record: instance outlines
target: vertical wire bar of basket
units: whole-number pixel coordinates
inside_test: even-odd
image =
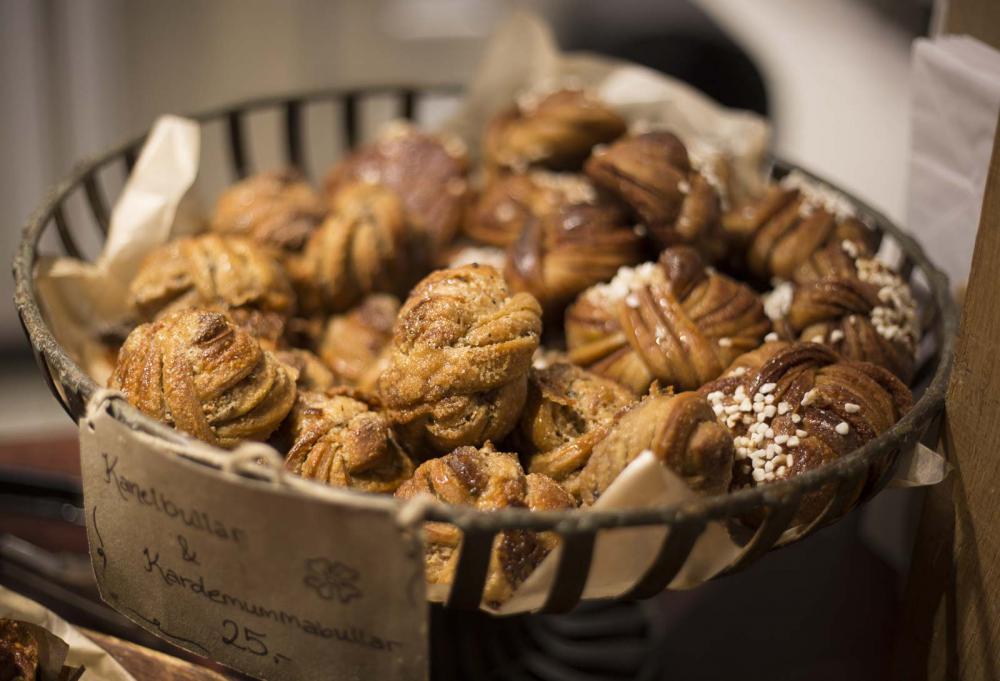
[[[73,417],[74,421],[82,417],[86,411],[86,403],[82,396],[75,387],[62,383],[65,392],[67,403],[67,408]]]
[[[343,149],[345,154],[355,147],[359,138],[358,130],[359,126],[358,115],[358,95],[355,91],[344,94],[342,101],[341,123],[344,145]]]
[[[284,113],[286,151],[287,164],[304,172],[306,168],[302,138],[302,101],[298,99],[291,99],[285,103]]]
[[[912,258],[904,251],[902,253],[903,261],[900,263],[899,272],[900,277],[905,281],[909,282],[913,274],[915,264]]]
[[[134,147],[130,146],[123,151],[122,158],[125,168],[126,179],[130,174],[134,167],[138,157],[138,147]]]
[[[227,121],[230,157],[233,173],[238,180],[246,177],[248,173],[248,168],[244,135],[242,121],[243,113],[242,109],[234,109],[227,114]]]
[[[871,461],[868,465],[867,481],[861,495],[861,500],[867,500],[873,497],[886,486],[893,476],[896,463],[900,454],[915,446],[928,428],[932,425],[931,420],[917,425],[917,427],[904,435],[898,445],[891,451],[886,451],[877,455],[876,460]],[[875,467],[884,460],[884,464],[879,469]]]
[[[735,572],[751,564],[770,549],[788,528],[798,509],[801,497],[799,492],[793,490],[786,497],[765,499],[764,507],[764,519],[754,534],[744,552],[737,561],[727,572]]]
[[[109,224],[109,213],[106,200],[97,180],[96,173],[96,167],[84,176],[83,182],[85,194],[92,214],[98,227],[103,235],[107,235]]]
[[[465,610],[477,609],[482,599],[482,595],[487,576],[494,532],[463,527],[461,548],[448,598],[447,607]]]
[[[408,121],[414,121],[416,112],[416,92],[411,89],[403,89],[400,94],[401,116]]]
[[[862,483],[861,477],[865,468],[861,467],[858,471],[852,470],[838,475],[836,480],[830,482],[824,487],[833,486],[833,492],[827,502],[817,515],[805,525],[796,529],[796,537],[806,537],[816,530],[844,515],[853,503],[857,500],[860,487]]]
[[[702,533],[706,525],[705,520],[699,516],[688,519],[679,520],[669,526],[669,530],[661,545],[657,555],[645,573],[622,598],[628,599],[643,599],[652,597],[666,589],[685,563],[695,543]]]
[[[860,465],[847,471],[838,478],[836,491],[834,497],[826,507],[823,520],[824,524],[838,519],[847,513],[859,500],[868,470],[867,465]]]
[[[54,207],[52,214],[60,240],[65,250],[65,253],[71,257],[81,259],[81,252],[73,236],[70,228],[67,222],[63,204],[64,197],[61,197]]]
[[[584,590],[591,566],[595,537],[595,530],[591,529],[561,533],[561,551],[553,582],[541,612],[550,613],[566,612],[577,605]]]

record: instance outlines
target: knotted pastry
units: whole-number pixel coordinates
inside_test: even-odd
[[[623,118],[591,94],[581,90],[564,89],[545,94],[530,93],[520,98],[515,106],[499,114],[488,124],[483,141],[483,150],[488,173],[501,174],[507,170],[524,171],[530,166],[539,166],[555,170],[579,170],[595,145],[610,142],[626,132],[626,123]]]
[[[443,503],[470,506],[481,511],[493,511],[508,508],[527,508],[531,510],[560,510],[576,506],[571,496],[550,478],[536,474],[525,475],[515,454],[497,452],[489,445],[481,449],[462,447],[444,456],[426,461],[419,466],[411,479],[402,484],[396,492],[396,498],[409,499],[421,493],[429,494]],[[500,531],[494,539],[483,597],[488,605],[496,607],[505,602],[558,542],[558,536],[551,533],[515,529]],[[452,524],[428,521],[424,526],[425,544],[425,574],[429,584],[447,585],[453,582],[462,540],[462,532]]]
[[[551,364],[544,368],[531,370],[528,383],[528,394],[514,439],[529,472],[547,475],[563,486],[570,493],[578,497],[578,478],[580,471],[588,461],[595,445],[603,439],[621,411],[636,400],[623,386],[564,361]]]
[[[760,485],[794,476],[835,460],[860,447],[888,429],[910,409],[911,396],[906,386],[887,370],[869,363],[844,360],[827,347],[812,343],[771,342],[737,359],[725,376],[703,387],[700,392],[709,400],[720,422],[729,428],[735,437],[737,463],[733,482],[735,488]],[[836,490],[832,484],[804,496],[795,517],[795,523],[806,523],[818,516]]]
[[[290,416],[292,444],[285,463],[286,468],[294,474],[331,485],[376,493],[392,493],[413,474],[414,464],[393,439],[388,421],[362,393],[343,389],[335,389],[326,393],[310,391],[301,391]]]
[[[647,227],[652,237],[661,248],[681,244],[689,244],[698,248],[711,261],[718,260],[727,248],[721,224],[721,200],[718,187],[710,182],[716,175],[703,173],[693,168],[685,146],[674,134],[663,130],[626,137],[603,149],[596,151],[587,162],[584,170],[596,185],[610,192],[628,204]]]
[[[272,353],[262,349],[254,338],[239,329],[222,313],[189,309],[140,326],[130,333],[119,353],[116,367],[109,380],[109,387],[120,390],[131,404],[146,414],[208,443],[229,448],[244,440],[264,440],[275,430],[291,409],[296,393],[294,378]]]
[[[497,179],[485,193],[465,225],[467,234],[486,243],[507,247],[504,274],[514,290],[531,292],[549,314],[559,313],[572,298],[588,286],[609,279],[622,266],[634,264],[640,260],[642,239],[629,225],[625,213],[618,205],[599,195],[589,181],[581,175],[534,170],[526,174],[516,174]]]
[[[334,374],[322,361],[319,357],[307,350],[296,348],[282,350],[275,353],[278,360],[287,367],[293,370],[295,381],[299,391],[305,390],[322,392],[337,386],[337,378]]]
[[[39,679],[40,669],[40,644],[31,629],[22,622],[7,618],[0,618],[0,681],[35,681]],[[51,667],[52,661],[46,660]]]
[[[597,285],[583,293],[567,311],[565,327],[570,360],[600,375],[616,380],[639,394],[643,394],[654,380],[681,390],[694,389],[721,374],[724,368],[741,353],[758,346],[770,327],[761,302],[751,288],[704,266],[697,252],[689,247],[675,247],[664,251],[657,263],[646,263],[636,268],[624,268],[609,284]]]
[[[542,176],[542,171],[525,172],[502,176],[489,183],[470,210],[468,217],[464,222],[463,229],[466,235],[477,242],[501,248],[505,248],[515,241],[524,229],[525,224],[549,204],[558,201],[561,195],[572,191],[577,197],[579,203],[593,202],[596,198],[593,186],[588,182],[563,183],[562,190],[546,191],[538,181]],[[554,176],[573,178],[579,177],[569,173]]]
[[[796,285],[784,319],[789,335],[800,340],[825,344],[837,351],[843,358],[870,362],[888,369],[905,382],[909,381],[913,373],[916,349],[920,334],[916,303],[908,284],[885,264],[862,254],[854,242],[845,239],[841,244],[831,244],[797,269],[797,277],[804,282]]]
[[[385,369],[389,361],[393,328],[400,305],[399,300],[390,295],[376,294],[368,297],[358,306],[346,314],[330,317],[319,344],[318,352],[325,364],[332,369],[339,381],[366,391],[375,391],[378,377]]]
[[[630,463],[643,452],[649,451],[670,470],[681,478],[690,489],[702,495],[722,494],[728,491],[732,479],[734,449],[732,435],[716,421],[712,410],[705,398],[694,392],[675,394],[655,394],[648,396],[621,416],[605,437],[594,446],[592,454],[579,475],[579,493],[583,506],[592,505]]]
[[[515,425],[525,398],[527,375],[541,333],[540,306],[532,296],[522,293],[511,296],[501,274],[492,267],[472,265],[433,273],[417,284],[402,308],[394,330],[393,347],[389,366],[379,379],[379,392],[404,444],[411,453],[446,452],[463,445],[479,446],[488,440],[501,440]]]
[[[752,274],[764,282],[775,278],[794,279],[797,268],[830,243],[838,244],[847,239],[866,252],[874,252],[877,236],[857,218],[854,206],[842,195],[805,177],[801,173],[792,172],[776,184],[771,185],[763,197],[728,213],[723,220],[725,231],[746,253],[746,265]]]
[[[309,239],[302,256],[290,266],[290,273],[298,291],[301,305],[306,312],[326,311],[337,312],[347,309],[371,292],[400,292],[410,283],[407,256],[408,241],[407,228],[402,205],[396,193],[380,185],[353,182],[343,186],[332,199],[330,215]]]
[[[282,252],[296,252],[301,250],[312,231],[321,223],[326,212],[323,200],[296,169],[285,169],[255,175],[239,182],[225,190],[219,198],[209,227],[216,232],[247,237],[263,245],[275,248]]]
[[[512,289],[532,293],[548,314],[559,314],[574,297],[589,286],[610,279],[621,267],[637,263],[641,258],[642,239],[625,221],[625,217],[618,207],[608,203],[575,203],[564,201],[529,219],[517,240],[508,247],[504,274]]]
[[[421,263],[430,263],[434,255],[451,241],[458,229],[465,211],[468,191],[466,150],[459,139],[445,136],[439,137],[421,132],[409,124],[397,122],[385,128],[376,142],[358,149],[333,168],[327,176],[325,186],[328,197],[334,199],[345,186],[359,180],[366,183],[383,185],[399,194],[413,238],[414,260]]]
[[[160,246],[146,257],[129,287],[129,304],[143,319],[148,320],[189,308],[215,306],[222,310],[249,309],[285,317],[294,312],[296,303],[294,293],[282,268],[269,252],[248,239],[211,234],[179,239]]]
[[[466,235],[478,242],[504,248],[515,242],[529,222],[557,212],[564,207],[585,205],[601,205],[609,208],[617,207],[605,197],[600,196],[593,184],[582,174],[565,172],[559,173],[536,169],[528,172],[505,175],[490,183],[470,212],[464,227]],[[625,223],[625,215],[617,210],[616,222]]]

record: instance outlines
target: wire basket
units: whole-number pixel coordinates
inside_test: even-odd
[[[913,388],[916,401],[911,411],[881,436],[835,462],[784,481],[669,507],[614,511],[530,512],[521,508],[485,513],[457,507],[431,507],[425,519],[455,523],[465,534],[447,607],[462,609],[478,609],[486,577],[493,538],[498,531],[517,528],[554,531],[562,537],[562,553],[543,611],[564,612],[578,604],[587,579],[598,531],[637,526],[665,526],[669,529],[652,564],[624,598],[648,598],[664,590],[678,573],[709,521],[729,522],[753,513],[761,518],[738,562],[726,572],[741,570],[774,546],[792,542],[835,520],[885,487],[898,454],[915,444],[934,426],[941,411],[953,358],[957,316],[946,276],[930,262],[918,243],[882,215],[845,192],[863,218],[881,235],[884,250],[897,256],[897,266],[920,302],[924,331]],[[256,99],[191,116],[203,127],[203,161],[199,183],[214,182],[219,188],[252,172],[284,164],[300,167],[309,176],[336,160],[336,151],[321,159],[312,140],[322,136],[341,152],[357,145],[381,118],[423,119],[436,106],[457,102],[459,88],[438,85],[421,87],[387,86],[335,89]],[[100,387],[58,345],[39,308],[33,270],[43,243],[51,244],[52,253],[84,258],[87,243],[93,249],[103,243],[109,225],[109,187],[121,184],[132,168],[145,137],[140,136],[82,163],[54,189],[26,226],[14,264],[16,307],[42,373],[54,396],[74,420],[82,416],[91,395]],[[804,495],[826,485],[836,490],[822,512],[807,526],[786,534]],[[115,417],[137,430],[163,434],[165,427],[125,404],[114,408]],[[832,187],[828,182],[780,160],[772,160],[772,174],[777,177],[795,169]],[[265,157],[270,149],[274,158],[254,164],[253,159]]]

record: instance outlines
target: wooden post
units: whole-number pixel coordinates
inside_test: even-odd
[[[926,497],[905,600],[901,636],[894,660],[895,679],[1000,679],[1000,284],[1000,133],[995,138],[958,341],[955,364],[947,397],[944,434],[945,449],[954,470],[948,482],[931,489]]]
[[[1000,49],[1000,3],[996,0],[950,0],[947,5],[943,28],[945,33],[959,35],[970,35],[984,42]]]
[[[945,416],[944,445],[955,472],[943,483],[931,488],[925,497],[907,585],[891,676],[898,681],[961,679],[1000,679],[1000,285],[1000,127],[998,123],[973,257]],[[945,34],[971,35],[1000,50],[1000,0],[940,0],[947,3],[942,25]]]

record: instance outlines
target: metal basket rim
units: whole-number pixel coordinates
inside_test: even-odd
[[[465,530],[496,531],[513,527],[575,533],[618,527],[671,524],[691,519],[716,520],[735,516],[776,501],[798,496],[849,476],[898,446],[942,411],[953,361],[958,315],[945,274],[930,261],[920,244],[888,218],[849,192],[797,164],[772,156],[773,165],[787,171],[794,169],[840,192],[867,216],[875,220],[886,234],[890,234],[927,280],[937,312],[932,332],[938,337],[937,364],[928,386],[909,412],[882,435],[836,461],[781,482],[698,499],[678,505],[611,511],[583,510],[537,512],[524,509],[506,509],[488,512],[438,504],[427,507],[426,519],[453,522]],[[34,268],[40,236],[59,203],[94,171],[142,145],[148,130],[75,165],[74,169],[51,189],[23,229],[13,268],[15,283],[15,307],[47,382],[51,383],[45,363],[61,382],[88,400],[99,387],[62,349],[41,313],[34,284]],[[188,116],[202,124],[235,113],[264,107],[383,92],[418,91],[447,94],[460,92],[461,88],[449,84],[381,85],[333,88],[246,99]],[[164,426],[125,403],[114,410],[114,416],[131,427],[163,436]],[[334,496],[347,495],[355,503],[385,506],[385,498],[351,490],[337,490]],[[317,482],[306,481],[308,485],[333,491]]]

